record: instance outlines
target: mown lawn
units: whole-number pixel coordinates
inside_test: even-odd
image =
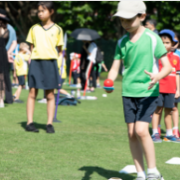
[[[55,134],[46,134],[45,127],[47,119],[46,105],[36,103],[34,117],[35,124],[40,130],[39,134],[29,133],[24,130],[26,123],[26,103],[28,91],[23,89],[21,98],[25,103],[21,104],[6,105],[6,108],[0,110],[0,180],[106,180],[112,177],[120,177],[124,180],[131,180],[135,179],[135,175],[123,175],[118,173],[122,168],[133,163],[129,149],[126,124],[124,122],[121,94],[121,81],[115,83],[116,90],[106,98],[101,96],[105,92],[101,89],[97,89],[96,92],[90,94],[97,96],[99,100],[93,101],[83,101],[77,106],[71,107],[59,106],[58,114],[58,118],[63,123],[54,124],[56,132]],[[164,163],[172,157],[180,157],[180,144],[170,143],[165,143],[155,145],[157,161],[157,166],[163,175],[165,180],[179,180],[180,175],[179,166],[175,165],[168,165]],[[41,90],[37,98],[40,99],[44,96]],[[64,86],[65,89],[70,90],[69,86]]]

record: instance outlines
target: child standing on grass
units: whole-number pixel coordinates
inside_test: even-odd
[[[61,87],[59,76],[57,62],[58,56],[57,47],[59,52],[59,57],[62,53],[63,39],[63,32],[61,28],[51,20],[51,17],[54,13],[53,2],[49,1],[42,1],[38,3],[38,16],[41,21],[41,23],[35,25],[31,28],[27,37],[27,41],[31,44],[32,53],[31,58],[31,62],[29,68],[28,80],[28,84],[30,89],[28,98],[27,103],[27,120],[28,118],[26,129],[27,131],[36,132],[40,132],[36,128],[33,123],[33,118],[35,102],[38,93],[38,89],[44,89],[47,101],[47,109],[48,119],[46,129],[46,133],[53,133],[55,132],[54,128],[52,124],[54,115],[55,104],[54,89],[60,89],[60,85]]]
[[[178,107],[178,103],[180,103],[180,97],[176,99],[175,102],[175,107],[173,108],[172,115],[173,123],[174,127],[173,128],[173,135],[175,135],[178,139],[180,136],[180,134],[178,126],[179,126],[179,116]],[[180,52],[178,48],[179,47],[179,34],[175,32],[175,40],[177,40],[178,42],[176,46],[173,47],[176,49],[173,49],[173,52],[177,55],[179,56],[179,62],[180,60]],[[180,77],[180,72],[177,72],[179,75]]]
[[[172,67],[172,72],[166,77],[161,80],[160,81],[160,94],[159,99],[158,106],[153,116],[152,124],[153,132],[152,136],[153,142],[157,143],[161,143],[162,141],[160,137],[160,135],[158,131],[158,125],[160,124],[163,108],[165,112],[164,122],[165,120],[166,132],[166,136],[164,137],[164,141],[167,142],[171,142],[180,143],[180,139],[173,135],[172,124],[172,120],[171,116],[173,108],[175,107],[175,103],[176,101],[179,97],[179,73],[180,69],[179,56],[173,52],[171,52],[172,47],[179,42],[175,39],[175,35],[173,31],[167,29],[160,31],[160,36],[168,53],[167,55]],[[162,65],[161,62],[159,62],[159,67],[161,72]]]
[[[30,58],[31,51],[30,53],[29,48],[29,46],[25,43],[21,43],[19,47],[19,51],[17,55],[15,57],[15,62],[14,60],[15,66],[15,68],[19,84],[18,88],[13,97],[14,97],[14,102],[17,103],[23,103],[20,99],[19,101],[20,95],[22,90],[24,85],[25,85],[25,76],[27,75],[28,71],[28,66],[27,62]]]
[[[118,12],[114,15],[120,18],[121,24],[122,26],[128,33],[119,40],[117,45],[113,64],[108,76],[108,79],[115,80],[119,72],[121,61],[123,61],[124,67],[122,87],[122,91],[123,101],[125,120],[127,124],[130,149],[137,171],[137,180],[145,180],[146,176],[144,170],[143,153],[147,163],[147,180],[159,180],[163,179],[159,171],[157,170],[156,165],[154,145],[151,137],[149,133],[149,123],[151,122],[152,116],[157,106],[159,91],[158,81],[166,76],[171,72],[172,68],[166,55],[167,52],[160,38],[156,34],[142,26],[142,22],[146,19],[146,5],[141,1],[121,1],[118,6]],[[158,70],[158,62],[156,58],[161,60],[163,67],[160,73]]]

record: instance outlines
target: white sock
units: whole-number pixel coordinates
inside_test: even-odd
[[[70,95],[68,92],[67,97],[72,97],[71,94]]]
[[[147,169],[147,174],[158,174],[159,176],[160,172],[157,170],[156,166],[155,168],[149,169]]]
[[[154,135],[158,133],[158,129],[153,129],[153,134],[151,135]]]
[[[166,136],[172,136],[173,134],[172,129],[166,129]]]
[[[141,171],[143,172],[137,172],[137,177],[141,177],[145,179],[144,180],[146,179],[146,175],[145,171]]]
[[[178,127],[173,127],[173,130],[177,129],[178,131]]]

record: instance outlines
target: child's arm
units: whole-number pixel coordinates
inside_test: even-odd
[[[121,64],[121,60],[114,60],[113,64],[110,70],[108,75],[108,79],[112,79],[110,80],[115,81],[116,77],[117,78],[119,71],[120,66]]]
[[[107,72],[108,70],[105,64],[103,63],[102,65],[103,69]]]
[[[30,52],[32,55],[32,53],[34,46],[32,43],[30,46]],[[31,61],[31,57],[28,62],[30,65]]]
[[[146,71],[147,70],[143,71],[148,75],[150,76],[151,82],[148,84],[150,84],[148,88],[149,91],[157,82],[165,77],[169,74],[171,73],[172,69],[172,67],[169,61],[167,56],[165,55],[160,58],[160,59],[163,66],[162,70],[158,73],[156,74],[151,73]]]
[[[180,82],[180,78],[179,74],[176,74],[176,91],[175,98],[179,98],[180,94],[179,90],[180,90],[179,86],[180,86],[179,80]]]
[[[62,46],[58,46],[57,49],[58,47],[58,55],[61,56],[62,54]]]

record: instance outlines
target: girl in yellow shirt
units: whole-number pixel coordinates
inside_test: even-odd
[[[46,129],[46,133],[55,133],[54,128],[52,125],[54,113],[55,105],[54,89],[60,89],[61,86],[60,81],[57,63],[58,56],[62,53],[61,49],[63,45],[63,32],[61,28],[51,20],[51,17],[54,13],[53,1],[42,1],[38,3],[38,16],[41,21],[41,23],[34,25],[30,30],[26,41],[30,43],[32,52],[31,58],[31,62],[29,68],[28,80],[28,84],[30,89],[27,104],[27,120],[28,118],[26,129],[27,131],[36,132],[40,132],[36,128],[33,123],[33,118],[35,102],[38,93],[38,89],[44,89],[47,101],[47,111],[48,117]],[[58,47],[59,55],[56,48]]]

